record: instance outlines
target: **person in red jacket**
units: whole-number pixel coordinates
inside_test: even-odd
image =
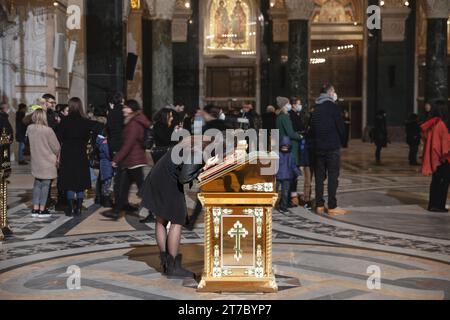
[[[147,117],[143,114],[140,106],[138,102],[134,100],[128,100],[123,107],[123,113],[125,120],[125,125],[122,136],[122,145],[118,153],[114,156],[112,164],[114,168],[119,168],[121,176],[119,190],[119,194],[118,201],[115,205],[113,212],[107,216],[116,220],[120,218],[120,213],[124,208],[128,202],[128,197],[131,185],[134,181],[140,190],[144,180],[143,173],[143,169],[148,163],[144,147],[144,135],[145,131],[151,124]]]
[[[450,137],[448,123],[448,105],[443,101],[439,101],[435,103],[431,112],[431,118],[422,124],[421,127],[425,145],[424,149],[422,170],[422,174],[428,176],[432,175],[432,180],[430,188],[428,211],[435,212],[449,212],[446,208],[446,204],[450,180]]]

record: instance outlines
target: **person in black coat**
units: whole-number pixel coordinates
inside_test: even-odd
[[[19,165],[26,165],[29,164],[25,161],[24,156],[25,149],[26,135],[27,126],[23,123],[26,114],[27,108],[28,107],[24,104],[19,104],[18,109],[16,113],[16,120],[15,124],[16,128],[16,141],[17,141],[19,145],[18,154]]]
[[[343,148],[348,148],[348,146],[350,138],[351,123],[351,119],[348,111],[346,110],[343,111],[343,116],[345,127],[345,137],[344,141]]]
[[[375,125],[372,131],[371,138],[376,146],[375,159],[376,157],[376,163],[379,164],[381,163],[381,153],[382,149],[387,147],[388,141],[388,136],[386,120],[386,112],[383,110],[379,110],[376,115],[375,120]]]
[[[155,146],[152,148],[151,153],[153,161],[156,164],[165,154],[170,147],[174,145],[174,142],[171,140],[174,129],[174,111],[169,108],[163,108],[155,114],[153,118],[154,126],[153,125],[154,142]]]
[[[179,248],[181,236],[182,226],[185,222],[187,214],[187,209],[184,191],[184,186],[192,183],[198,176],[201,172],[218,163],[219,159],[217,156],[208,160],[207,164],[173,163],[171,151],[170,149],[155,165],[146,179],[138,195],[142,198],[142,206],[149,210],[156,217],[156,237],[160,252],[161,264],[163,268],[163,272],[169,277],[194,277],[193,273],[185,269],[181,265],[182,256],[179,253]],[[193,138],[189,137],[180,142],[179,148],[186,151],[186,147],[194,153],[198,152],[202,153],[204,149],[210,142],[203,142],[203,150],[197,150]],[[171,225],[167,234],[167,226],[170,221]]]
[[[10,140],[12,144],[13,141],[13,136],[14,134],[13,129],[9,121],[9,116],[10,108],[8,104],[9,103],[4,102],[0,104],[0,136],[4,130],[9,137],[10,135]]]
[[[69,100],[69,114],[61,123],[58,127],[58,137],[61,142],[60,171],[60,187],[67,192],[68,205],[66,211],[66,215],[70,216],[75,215],[81,215],[82,206],[84,197],[84,191],[91,188],[91,181],[88,157],[87,156],[87,145],[92,132],[100,133],[102,127],[100,123],[87,119],[84,113],[82,101],[78,98],[73,98]]]
[[[124,126],[124,118],[122,110],[125,100],[123,94],[119,92],[114,95],[109,103],[110,107],[107,117],[107,122],[106,129],[108,141],[108,145],[111,155],[111,159],[119,151],[122,145],[122,134]]]
[[[262,128],[268,131],[269,136],[271,131],[276,129],[276,121],[277,117],[275,108],[271,105],[267,107],[266,112],[262,114],[261,119],[262,117]]]
[[[418,150],[421,140],[421,129],[419,123],[419,119],[418,115],[413,113],[409,117],[405,124],[405,128],[407,139],[407,143],[409,146],[409,164],[413,166],[418,165],[417,160],[417,156]]]
[[[326,211],[331,215],[338,215],[347,213],[344,210],[337,208],[337,202],[336,195],[339,183],[341,152],[345,134],[344,123],[339,106],[336,103],[338,99],[334,87],[328,84],[322,88],[321,94],[317,100],[312,117],[312,132],[314,149],[316,190],[316,213],[321,214]],[[324,182],[327,176],[328,183],[328,209],[325,211],[324,190]]]

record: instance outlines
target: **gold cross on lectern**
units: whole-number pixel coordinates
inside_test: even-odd
[[[249,234],[248,232],[238,220],[234,225],[234,227],[228,231],[228,235],[232,238],[235,237],[235,246],[234,248],[235,254],[234,256],[235,260],[239,262],[242,257],[241,242],[241,237],[244,238]]]

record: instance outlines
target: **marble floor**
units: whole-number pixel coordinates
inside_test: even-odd
[[[309,300],[382,299],[450,299],[450,214],[426,212],[426,208],[430,178],[420,176],[419,167],[408,167],[406,145],[393,144],[383,151],[383,165],[376,165],[373,160],[374,146],[353,140],[349,149],[343,151],[342,168],[338,198],[340,206],[351,211],[348,215],[336,217],[314,214],[302,208],[291,209],[290,215],[275,211],[273,217],[273,263],[279,289],[277,294],[256,295],[248,294],[197,294],[195,280],[171,280],[161,277],[153,224],[140,224],[140,215],[128,215],[117,222],[110,221],[102,216],[103,209],[95,205],[91,197],[86,202],[86,210],[81,218],[69,218],[59,212],[48,219],[32,218],[30,212],[32,180],[29,167],[14,167],[9,186],[9,219],[15,233],[0,245],[0,299],[75,299],[92,300],[143,299],[158,300],[175,299],[214,300],[247,299],[305,299]],[[200,275],[203,267],[203,227],[201,219],[193,232],[183,230],[182,247],[186,267]],[[81,281],[79,290],[70,290],[70,266],[79,267]],[[380,272],[380,286],[373,288],[367,284],[374,269]],[[195,192],[188,192],[187,204],[190,209],[194,206]],[[133,195],[130,201],[138,202]]]

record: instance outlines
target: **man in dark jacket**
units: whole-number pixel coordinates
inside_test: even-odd
[[[25,118],[27,107],[25,104],[19,104],[18,109],[16,113],[16,141],[18,142],[19,146],[18,155],[19,165],[26,165],[28,164],[24,159],[25,143],[27,126],[23,123],[23,119]]]
[[[325,212],[324,189],[324,181],[328,176],[328,206],[327,213],[331,215],[346,214],[344,210],[338,209],[336,196],[340,171],[340,153],[345,137],[345,131],[343,119],[341,115],[341,111],[336,103],[337,99],[337,95],[332,85],[327,85],[323,87],[320,97],[316,101],[316,105],[312,117],[312,131],[316,163],[315,167],[316,187],[316,213],[321,214]]]
[[[111,154],[111,159],[120,150],[122,143],[122,134],[124,126],[124,118],[122,110],[125,101],[122,93],[116,93],[110,102],[110,108],[107,117],[107,123],[106,127],[108,138],[109,149]]]
[[[56,111],[56,105],[57,105],[55,97],[51,94],[45,94],[41,97],[46,100],[46,106],[48,126],[53,129],[56,134],[57,127],[61,120],[58,115]]]
[[[407,143],[409,146],[409,163],[412,167],[418,165],[417,158],[418,149],[420,144],[421,138],[421,129],[419,123],[419,119],[418,115],[413,113],[409,117],[405,124],[405,128],[407,139]]]

